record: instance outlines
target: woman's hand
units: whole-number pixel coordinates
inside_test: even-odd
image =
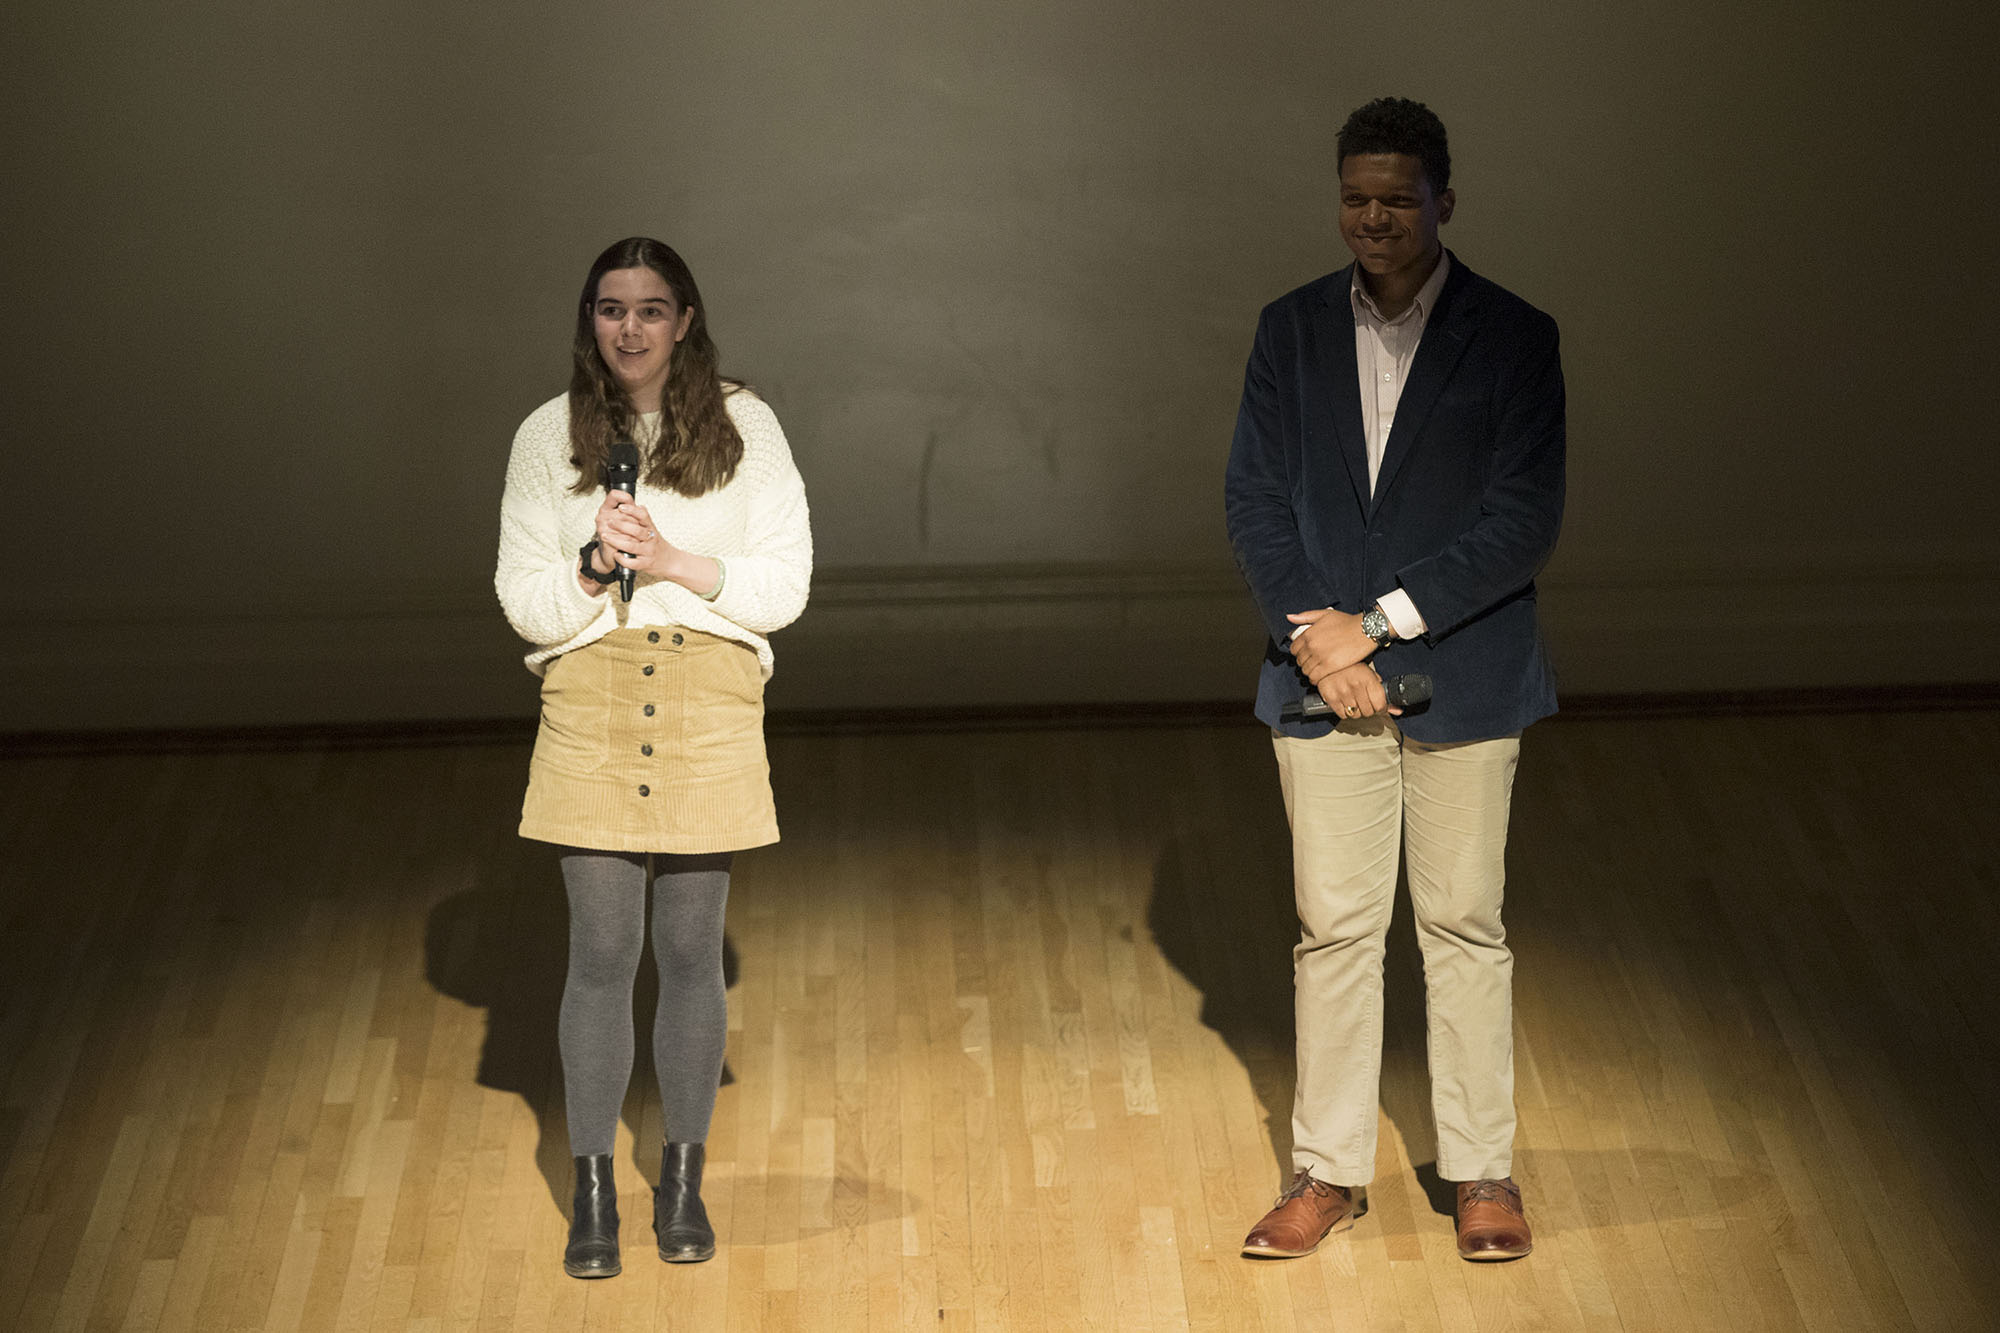
[[[648,512],[625,491],[610,491],[596,514],[596,535],[602,553],[618,568],[627,568],[638,572],[657,573],[655,563],[662,554],[662,548],[673,550],[655,530]]]
[[[676,547],[657,531],[648,511],[623,490],[608,493],[596,516],[596,529],[601,551],[608,553],[618,567],[676,582],[700,595],[711,595],[721,580],[721,569],[713,559],[693,554]]]
[[[1334,707],[1342,719],[1353,719],[1372,716],[1381,713],[1400,715],[1402,709],[1389,707],[1382,682],[1372,666],[1362,663],[1331,672],[1314,682],[1323,700]]]

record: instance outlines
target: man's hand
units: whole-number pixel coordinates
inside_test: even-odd
[[[1361,630],[1361,616],[1328,609],[1287,615],[1290,622],[1308,627],[1291,640],[1289,648],[1299,668],[1317,688],[1324,679],[1334,673],[1363,662],[1377,650],[1376,642]],[[1334,702],[1322,687],[1322,697]]]
[[[1384,713],[1400,715],[1403,710],[1388,705],[1383,683],[1372,666],[1364,663],[1337,670],[1314,682],[1323,700],[1334,707],[1342,719],[1357,719]]]

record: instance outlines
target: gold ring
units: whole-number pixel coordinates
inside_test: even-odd
[[[1359,711],[1357,706],[1350,704],[1345,707],[1346,716],[1353,717],[1358,715]]]

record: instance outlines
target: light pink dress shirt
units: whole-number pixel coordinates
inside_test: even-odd
[[[1364,286],[1360,265],[1356,263],[1349,293],[1355,322],[1355,349],[1371,494],[1378,480],[1396,409],[1428,320],[1449,272],[1450,257],[1441,252],[1438,264],[1408,307],[1393,319],[1385,319]],[[1399,587],[1387,591],[1377,599],[1399,639],[1419,637],[1427,625],[1406,591]]]

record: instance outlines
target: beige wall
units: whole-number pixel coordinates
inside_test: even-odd
[[[4,20],[6,485],[0,516],[10,634],[0,648],[0,729],[497,715],[533,709],[533,687],[489,591],[501,467],[514,423],[564,386],[568,310],[589,257],[616,236],[646,231],[678,246],[702,281],[727,369],[756,381],[780,412],[812,494],[821,573],[813,609],[780,638],[776,705],[1248,696],[1258,642],[1222,538],[1218,479],[1257,308],[1345,259],[1333,227],[1332,134],[1350,106],[1385,91],[1427,99],[1452,128],[1460,209],[1446,236],[1460,256],[1560,319],[1571,391],[1571,517],[1544,596],[1566,688],[1590,691],[2000,679],[2000,468],[1991,409],[1997,268],[1986,243],[1997,169],[1993,7],[1516,4],[1143,6],[734,3],[623,6],[342,4],[67,7],[31,0]],[[79,489],[87,459],[103,468],[102,491]]]

